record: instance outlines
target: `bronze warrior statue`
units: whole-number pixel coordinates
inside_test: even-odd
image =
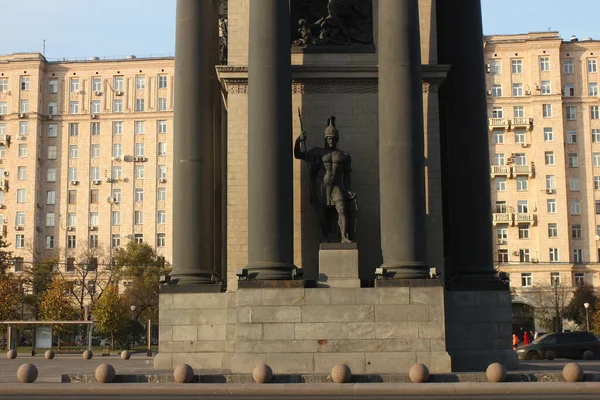
[[[307,151],[301,149],[307,138],[305,131],[295,140],[294,153],[295,158],[303,160],[309,163],[313,198],[313,202],[317,210],[321,232],[321,242],[329,242],[337,240],[342,243],[350,243],[354,241],[356,221],[356,211],[357,207],[356,196],[351,190],[351,158],[349,154],[337,148],[337,144],[339,140],[339,132],[335,125],[335,117],[331,116],[328,120],[328,124],[324,133],[324,148],[315,147]]]

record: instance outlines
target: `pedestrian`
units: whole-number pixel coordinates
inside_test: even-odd
[[[518,336],[514,333],[513,334],[513,350],[516,351],[518,346],[519,340]]]
[[[523,341],[524,345],[528,345],[530,342],[529,336],[527,331],[525,331],[523,335]]]

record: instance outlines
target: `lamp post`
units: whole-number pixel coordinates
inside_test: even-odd
[[[586,314],[586,321],[587,331],[589,331],[590,330],[589,325],[589,311],[588,311],[590,304],[586,302],[585,304],[584,302],[584,306]]]
[[[136,307],[135,305],[131,305],[130,307],[131,313],[131,328],[132,340],[132,344],[131,348],[133,349],[135,345],[134,332],[134,313],[136,309]]]

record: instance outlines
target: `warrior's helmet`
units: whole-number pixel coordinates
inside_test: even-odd
[[[326,138],[330,137],[334,137],[339,139],[339,132],[335,124],[336,117],[332,115],[328,118],[327,123],[328,124],[324,132],[324,137]]]

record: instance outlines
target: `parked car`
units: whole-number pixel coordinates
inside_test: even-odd
[[[517,348],[518,358],[522,360],[532,360],[562,358],[583,359],[591,359],[596,357],[600,357],[600,341],[593,333],[585,331],[569,332],[547,334],[535,340],[528,345]]]

